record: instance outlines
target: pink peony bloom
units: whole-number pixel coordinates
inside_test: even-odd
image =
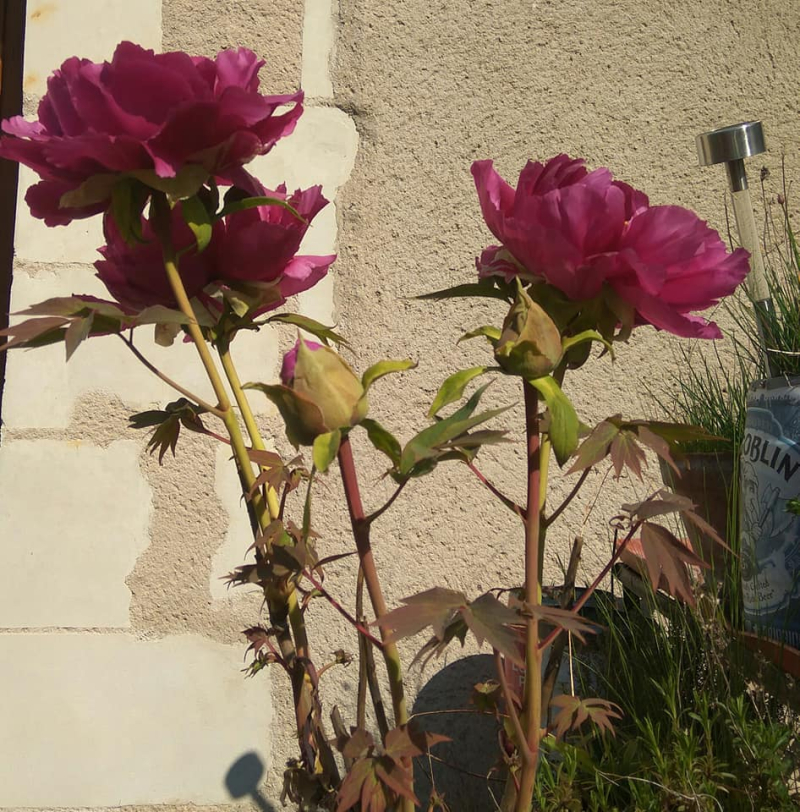
[[[166,274],[161,248],[148,221],[142,220],[142,237],[145,242],[129,245],[122,237],[110,213],[104,216],[104,233],[107,244],[98,250],[104,259],[94,262],[98,276],[118,303],[129,312],[136,313],[150,306],[159,305],[175,308],[177,304]],[[197,296],[217,275],[212,253],[208,250],[198,255],[194,234],[184,221],[179,203],[171,212],[171,235],[175,249],[180,252],[179,271],[188,296]],[[213,227],[218,233],[222,227],[219,223]]]
[[[272,191],[251,180],[250,195],[265,196],[286,200],[302,217],[302,221],[288,210],[276,205],[263,206],[232,213],[225,218],[224,232],[215,244],[219,270],[218,279],[225,283],[257,283],[274,286],[277,298],[270,308],[279,306],[289,297],[312,287],[326,275],[336,255],[318,256],[297,256],[301,242],[312,220],[329,203],[322,194],[320,186],[295,191],[293,195],[287,197],[285,184]]]
[[[295,370],[300,343],[300,339],[298,339],[292,349],[287,352],[284,356],[280,372],[280,379],[285,386],[291,387],[293,381],[295,376]],[[312,351],[321,349],[323,345],[313,341],[303,339],[306,347]]]
[[[75,57],[69,59],[48,79],[48,91],[39,105],[38,121],[28,122],[18,116],[3,122],[2,129],[9,135],[0,142],[0,156],[30,166],[42,179],[25,196],[33,215],[54,226],[106,210],[115,176],[128,173],[153,186],[161,179],[191,178],[197,188],[205,173],[223,179],[256,156],[267,153],[280,138],[291,133],[302,111],[302,93],[268,97],[258,93],[258,71],[264,62],[245,49],[223,51],[213,60],[177,52],[157,54],[126,41],[117,46],[111,62],[99,64]],[[276,116],[278,106],[293,104],[290,110]]]
[[[689,313],[709,308],[734,291],[749,271],[747,252],[740,248],[730,254],[717,233],[690,211],[677,206],[650,206],[646,195],[614,179],[608,169],[586,170],[583,160],[560,155],[544,164],[529,162],[521,172],[516,191],[495,172],[492,161],[477,161],[471,166],[485,222],[502,245],[486,248],[477,263],[480,277],[492,275],[543,280],[562,291],[569,298],[576,301],[597,298],[606,284],[635,309],[637,324],[649,324],[682,337],[717,338],[722,335],[717,325]]]

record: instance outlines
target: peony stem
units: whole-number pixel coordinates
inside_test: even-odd
[[[535,608],[541,604],[541,583],[540,522],[542,499],[541,476],[542,472],[541,457],[542,450],[538,410],[538,392],[528,382],[524,381],[527,445],[527,502],[525,536],[525,602]],[[541,703],[542,695],[541,652],[539,648],[539,619],[533,612],[526,622],[526,668],[523,700],[525,733],[530,759],[524,758],[515,812],[528,812],[531,808],[538,764],[542,713]]]
[[[224,419],[224,414],[217,407],[213,406],[202,399],[189,390],[183,387],[160,370],[145,357],[136,347],[131,339],[124,336],[118,332],[117,335],[140,362],[152,373],[169,386],[206,411],[219,417]]]
[[[369,524],[364,513],[349,437],[345,434],[339,449],[338,456],[353,532],[368,592],[376,617],[381,618],[388,612],[375,565],[370,541]],[[395,644],[386,642],[387,632],[381,626],[382,652],[386,663],[396,725],[405,724],[408,720],[402,675],[402,669],[398,651]]]
[[[231,356],[229,347],[226,343],[225,347],[220,347],[219,352],[222,364],[252,443],[253,448],[257,450],[266,450],[266,449],[248,399],[245,393]],[[268,486],[266,490],[267,503],[271,520],[279,517],[280,509],[277,493],[273,488]]]

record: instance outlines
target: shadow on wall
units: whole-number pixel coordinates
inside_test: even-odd
[[[232,764],[225,777],[225,787],[232,798],[238,800],[249,797],[262,812],[277,812],[276,808],[264,797],[259,788],[265,769],[264,764],[260,757],[255,752],[250,752],[243,755]]]
[[[418,718],[419,725],[427,730],[448,736],[452,741],[437,745],[433,751],[438,760],[417,759],[415,777],[415,792],[424,806],[434,787],[443,796],[449,808],[461,812],[482,812],[495,808],[487,784],[498,800],[503,794],[504,779],[495,772],[487,783],[487,777],[496,765],[498,757],[498,724],[493,716],[460,711],[474,709],[471,701],[472,689],[475,684],[496,678],[493,658],[489,655],[472,655],[456,661],[435,674],[418,693],[413,709],[413,714],[430,714]],[[449,710],[459,711],[455,713],[436,713]],[[459,764],[457,769],[449,764]]]

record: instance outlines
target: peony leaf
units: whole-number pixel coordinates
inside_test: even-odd
[[[0,351],[7,350],[16,346],[40,346],[58,342],[64,338],[65,328],[69,323],[69,319],[57,316],[40,318],[32,318],[13,325],[0,331],[0,337],[5,337],[9,340],[0,346]]]
[[[693,606],[695,601],[688,565],[700,568],[709,566],[696,555],[687,544],[681,541],[669,530],[659,525],[645,522],[642,528],[641,543],[653,589],[656,590],[663,583],[671,595]]]
[[[486,337],[490,344],[494,347],[499,340],[501,335],[501,330],[497,327],[490,325],[484,325],[466,333],[465,333],[458,339],[457,344],[470,339],[481,336]]]
[[[435,417],[442,408],[460,399],[463,395],[465,389],[472,380],[488,371],[491,367],[481,366],[458,371],[447,378],[441,386],[428,412],[428,417]]]
[[[435,587],[426,591],[401,600],[405,605],[393,610],[379,618],[376,622],[384,631],[393,633],[392,640],[398,640],[415,635],[430,625],[438,638],[442,637],[446,626],[458,609],[468,603],[464,593],[440,587]]]
[[[574,347],[587,342],[597,341],[603,344],[609,352],[613,361],[614,358],[613,344],[607,340],[596,330],[586,330],[576,335],[564,338],[562,342],[562,347],[565,354]]]
[[[362,383],[365,393],[375,381],[386,375],[405,371],[416,368],[418,364],[411,360],[391,360],[387,359],[376,363],[368,368],[364,373],[362,377]]]
[[[248,197],[236,200],[230,200],[226,194],[225,204],[220,212],[216,215],[218,219],[222,218],[239,211],[266,206],[278,206],[287,210],[295,217],[302,222],[306,223],[306,220],[293,206],[283,199],[265,196]]]
[[[91,312],[85,317],[79,317],[72,320],[66,330],[64,337],[66,352],[66,360],[69,361],[77,348],[89,336],[95,315]]]
[[[543,396],[549,412],[550,418],[548,433],[559,466],[563,466],[578,446],[580,422],[573,406],[558,384],[552,376],[545,376],[540,378],[531,379],[527,382],[536,389]]]
[[[368,432],[368,437],[374,448],[387,456],[395,467],[399,466],[402,449],[399,442],[394,435],[373,419],[369,418],[365,418],[360,424]]]
[[[414,297],[421,300],[440,300],[456,298],[492,298],[511,303],[514,298],[514,289],[496,277],[488,277],[480,282],[464,284]]]
[[[340,429],[320,435],[314,439],[312,455],[314,464],[320,473],[325,473],[328,469],[332,461],[336,458],[342,438]]]
[[[338,345],[349,346],[348,342],[342,336],[335,332],[330,328],[315,320],[299,314],[289,313],[280,313],[266,319],[264,323],[270,323],[274,322],[290,324],[296,326],[320,339],[323,343],[327,344],[333,342]]]
[[[111,213],[122,238],[129,245],[145,243],[142,232],[142,213],[149,197],[149,190],[140,182],[134,178],[122,178],[114,185],[111,195]]]
[[[646,456],[638,441],[638,436],[635,432],[628,430],[621,430],[610,444],[610,455],[615,471],[615,478],[619,479],[624,468],[629,468],[642,481],[642,464],[646,464]]]
[[[618,426],[610,420],[604,420],[595,427],[577,450],[575,462],[567,473],[569,474],[584,470],[600,462],[608,455],[611,443],[617,436],[620,430]]]
[[[583,699],[577,696],[561,695],[552,700],[552,705],[561,709],[554,719],[556,737],[562,738],[570,729],[577,729],[588,720],[592,721],[603,735],[606,731],[615,736],[612,719],[622,719],[622,712],[620,707],[614,703],[604,699],[592,698]]]
[[[196,194],[181,201],[181,212],[185,221],[194,234],[197,244],[197,252],[201,253],[209,246],[212,236],[212,225],[210,216],[204,204]]]

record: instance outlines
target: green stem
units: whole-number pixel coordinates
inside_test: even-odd
[[[338,457],[355,541],[368,593],[377,619],[383,617],[388,611],[382,591],[371,547],[369,525],[363,509],[349,437],[345,435],[339,448]],[[408,719],[400,658],[395,643],[386,643],[387,633],[381,626],[381,637],[384,643],[382,651],[386,664],[396,726],[407,723]]]
[[[527,505],[525,535],[525,601],[534,609],[541,604],[541,582],[540,521],[542,500],[541,475],[541,440],[538,411],[538,394],[536,389],[527,382],[523,382],[525,398],[527,444]],[[514,812],[530,812],[538,764],[542,711],[541,705],[542,695],[541,653],[539,647],[539,622],[537,614],[533,613],[526,621],[525,647],[526,651],[526,670],[524,690],[524,723],[527,746],[531,757],[523,762],[520,786]]]

